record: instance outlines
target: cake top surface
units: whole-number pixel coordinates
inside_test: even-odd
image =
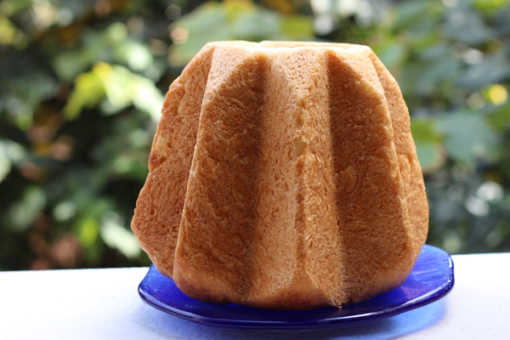
[[[239,47],[244,49],[257,50],[269,50],[278,49],[276,50],[285,49],[298,49],[303,48],[307,49],[311,48],[316,49],[330,49],[353,50],[359,50],[370,49],[367,46],[361,45],[342,43],[334,43],[312,42],[279,41],[264,41],[256,43],[255,42],[237,41],[219,41],[217,42],[211,42],[206,45],[213,46],[220,46]]]

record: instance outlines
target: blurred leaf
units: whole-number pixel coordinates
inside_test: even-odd
[[[383,63],[389,70],[393,70],[401,65],[404,60],[406,56],[406,51],[404,45],[400,43],[395,41],[385,46],[382,50],[377,53],[379,58]]]
[[[452,77],[456,75],[460,69],[460,63],[455,59],[444,56],[440,60],[420,61],[409,62],[401,71],[401,74],[399,78],[399,83],[404,96],[414,98],[418,96],[425,97],[433,96],[438,94],[445,95],[444,88],[440,87],[447,81],[453,81]]]
[[[185,17],[174,22],[171,29],[181,28],[187,32],[187,38],[181,43],[175,44],[171,47],[169,61],[172,66],[180,66],[184,65],[195,56],[196,53],[207,43],[211,41],[217,41],[228,40],[232,38],[231,34],[226,26],[227,24],[227,13],[224,7],[220,4],[208,2]]]
[[[432,95],[433,92],[438,90],[438,87],[441,82],[447,79],[459,69],[460,65],[458,61],[454,59],[448,58],[442,58],[444,59],[436,60],[430,64],[426,65],[426,68],[423,69],[423,73],[417,78],[415,90],[417,94],[424,96],[428,95]]]
[[[427,23],[433,21],[434,18],[438,18],[441,13],[441,5],[436,2],[420,0],[416,0],[414,1],[408,1],[399,3],[396,7],[396,19],[393,26],[396,31],[407,29],[412,29],[418,26],[423,22]]]
[[[11,161],[7,154],[6,148],[5,147],[2,141],[0,139],[0,183],[5,179],[11,170]]]
[[[423,142],[436,143],[441,141],[442,137],[436,129],[435,124],[436,124],[435,120],[431,119],[417,118],[412,118],[411,123],[411,131],[413,138],[416,142]]]
[[[22,231],[28,228],[35,219],[46,206],[46,196],[43,190],[39,187],[31,186],[25,190],[22,200],[14,204],[9,211],[9,218],[10,228],[15,231]]]
[[[245,12],[239,13],[234,21],[232,22],[231,33],[234,36],[244,37],[243,39],[254,41],[260,41],[269,36],[272,36],[279,31],[279,26],[280,22],[277,13],[268,13],[268,15],[259,11],[251,10]]]
[[[83,36],[84,47],[79,50],[68,50],[56,56],[53,62],[53,68],[62,80],[69,82],[80,73],[99,61],[109,62],[113,59],[118,62],[127,64],[132,70],[139,71],[147,69],[153,62],[152,55],[146,46],[134,40],[128,39],[126,24],[118,23],[113,23],[101,34],[93,32],[86,32]]]
[[[134,71],[141,71],[146,69],[153,64],[153,58],[148,48],[142,44],[135,41],[127,41],[119,46],[115,51],[115,56],[117,61],[125,63]]]
[[[64,52],[58,55],[55,59],[53,66],[56,72],[60,78],[68,82],[72,81],[78,74],[86,69],[90,64],[90,60],[82,53],[78,51],[70,51],[68,52]]]
[[[193,12],[173,23],[171,35],[175,43],[170,50],[169,63],[173,66],[182,66],[191,60],[206,43],[214,41],[237,40],[259,41],[264,40],[306,40],[312,38],[313,26],[311,18],[297,15],[284,15],[259,8],[250,1],[237,0],[222,3],[208,2],[201,6]],[[186,35],[186,38],[180,39],[180,35]],[[179,36],[178,40],[175,35]]]
[[[473,7],[484,13],[489,14],[493,14],[499,11],[500,11],[506,7],[508,7],[509,3],[508,0],[473,0]]]
[[[15,90],[17,93],[22,94],[24,99],[28,101],[33,106],[37,105],[42,101],[54,97],[57,90],[57,83],[53,77],[45,70],[44,71],[32,73],[29,77],[21,77],[10,82],[11,89]]]
[[[106,64],[98,64],[95,70],[100,76],[106,91],[107,98],[110,106],[116,109],[120,109],[132,103],[139,109],[149,114],[155,122],[159,121],[160,117],[160,113],[164,98],[160,91],[154,85],[152,81],[139,75],[134,74],[125,68],[118,66],[111,67]]]
[[[76,205],[72,202],[68,201],[64,201],[55,206],[53,210],[53,215],[56,221],[65,221],[70,219],[75,216],[77,210]]]
[[[411,121],[411,132],[416,145],[416,148],[421,168],[424,173],[430,173],[439,169],[443,166],[445,159],[445,153],[441,145],[442,137],[435,127],[436,121],[432,119],[414,118]]]
[[[112,24],[108,27],[104,33],[103,39],[109,44],[115,44],[120,43],[126,40],[128,36],[128,31],[126,25],[122,23],[118,22]]]
[[[79,235],[79,240],[81,245],[85,248],[90,248],[95,242],[99,234],[99,226],[95,219],[87,218],[82,220],[80,224]]]
[[[163,97],[152,81],[142,76],[132,73],[127,69],[121,66],[107,64],[99,61],[93,68],[91,72],[84,73],[79,76],[76,81],[75,88],[64,110],[68,119],[73,119],[78,116],[82,109],[97,105],[105,96],[108,101],[101,106],[108,114],[115,113],[129,105],[134,104],[139,109],[149,114],[155,122],[160,120],[160,112],[163,102]]]
[[[104,89],[110,107],[116,112],[121,109],[129,105],[131,101],[130,87],[132,82],[133,75],[127,69],[117,66],[113,66],[102,62],[95,65],[93,69],[94,74],[100,79],[101,85]]]
[[[12,43],[14,40],[16,36],[16,29],[14,25],[5,17],[3,17],[0,13],[0,44],[4,45],[8,45]]]
[[[281,17],[281,32],[285,35],[287,39],[294,40],[309,40],[313,35],[313,26],[312,22],[309,17],[303,16],[294,15],[290,16],[291,15]],[[267,35],[269,38],[270,34]]]
[[[25,9],[31,5],[33,1],[31,0],[3,0],[0,4],[0,13],[7,16],[11,16]]]
[[[490,110],[488,116],[488,121],[492,128],[499,132],[501,132],[506,129],[509,125],[510,121],[510,103],[505,104]]]
[[[137,77],[133,87],[132,99],[134,106],[143,111],[148,113],[155,122],[159,121],[161,117],[161,110],[163,106],[164,97],[158,89],[154,85],[150,80],[142,77]]]
[[[3,94],[4,101],[4,105],[5,109],[14,119],[17,128],[24,131],[30,128],[32,124],[34,110],[32,106],[28,102],[17,96],[7,94]]]
[[[104,97],[105,93],[101,78],[94,72],[87,72],[89,73],[84,73],[78,76],[75,81],[75,88],[63,110],[66,117],[71,120],[77,118],[83,108],[89,108],[98,104],[100,100]]]
[[[10,140],[6,139],[0,139],[0,183],[5,179],[11,170],[11,166],[16,164],[23,160],[26,154],[24,148],[19,144]]]
[[[204,32],[203,28],[206,27],[210,30],[221,29],[218,25],[221,25],[227,21],[227,12],[225,9],[224,5],[213,2],[206,2],[205,4],[199,7],[192,12],[178,20],[171,26],[178,27],[176,26],[183,27],[191,32],[199,34]]]
[[[437,128],[445,137],[445,146],[449,156],[471,167],[474,165],[476,159],[481,159],[494,160],[497,155],[498,149],[498,140],[485,120],[481,116],[470,113],[460,112],[439,117],[437,123]]]
[[[462,11],[459,10],[455,11],[451,11],[446,17],[446,22],[444,28],[444,34],[447,36],[464,43],[476,45],[484,42],[491,38],[492,33],[489,28],[486,27],[479,14],[471,10],[466,10]]]
[[[438,170],[443,166],[445,159],[445,154],[440,144],[436,142],[422,142],[416,141],[416,149],[418,157],[419,162],[423,173],[428,174]]]
[[[477,90],[488,84],[495,83],[507,77],[510,72],[510,68],[508,60],[506,56],[500,53],[489,57],[480,63],[470,66],[465,74],[458,80],[458,85],[469,90]]]
[[[445,42],[440,42],[440,43],[433,45],[431,45],[424,49],[420,51],[419,55],[420,59],[429,60],[439,60],[444,57],[449,55],[449,46],[444,43]]]
[[[498,35],[504,36],[510,34],[510,20],[507,19],[510,17],[510,4],[507,2],[506,6],[503,9],[496,11],[495,15],[492,20],[493,20],[494,25],[493,32]]]
[[[0,84],[0,92],[5,102],[4,107],[9,114],[15,117],[15,121],[19,129],[23,130],[27,130],[32,126],[33,120],[33,116],[35,111],[42,101],[52,98],[56,94],[57,85],[54,79],[45,70],[34,72],[28,75],[21,74],[10,80],[8,76],[4,82],[5,77]]]
[[[123,254],[129,258],[135,258],[139,256],[141,250],[134,235],[124,227],[124,223],[120,215],[113,212],[110,212],[104,216],[101,223],[100,235],[106,244],[111,247],[117,249]]]
[[[223,5],[226,11],[228,21],[232,22],[233,21],[238,19],[238,15],[244,13],[248,12],[257,11],[258,7],[250,0],[225,0]]]

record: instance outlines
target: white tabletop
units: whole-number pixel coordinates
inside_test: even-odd
[[[470,255],[454,256],[455,274],[455,285],[451,293],[443,299],[421,308],[383,320],[355,327],[304,331],[254,331],[221,329],[200,325],[166,314],[143,303],[137,293],[137,286],[147,272],[147,268],[76,270],[17,272],[0,272],[0,339],[293,339],[424,339],[510,339],[510,253],[500,254]]]

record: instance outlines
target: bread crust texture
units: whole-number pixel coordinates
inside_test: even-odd
[[[328,306],[340,306],[366,300],[398,287],[406,280],[426,240],[428,228],[428,206],[422,174],[410,128],[410,118],[398,84],[369,47],[357,45],[326,43],[272,42],[252,43],[237,41],[208,43],[194,58],[169,88],[149,159],[149,173],[138,199],[131,227],[142,247],[162,274],[174,279],[177,286],[188,296],[211,303],[232,303],[273,310],[306,310]]]

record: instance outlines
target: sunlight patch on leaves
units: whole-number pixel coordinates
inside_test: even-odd
[[[160,120],[160,112],[164,98],[160,91],[157,89],[152,81],[140,75],[130,72],[127,68],[117,65],[112,65],[102,62],[98,62],[93,68],[91,72],[84,73],[77,77],[75,87],[67,104],[64,108],[64,113],[68,119],[73,119],[77,117],[83,109],[95,106],[104,99],[106,99],[102,106],[106,113],[110,114],[115,113],[132,104],[139,109],[149,114],[155,122]]]
[[[141,250],[135,237],[124,225],[125,224],[121,216],[113,212],[108,212],[103,218],[101,223],[100,234],[105,243],[109,246],[118,250],[127,257],[132,259],[138,257],[140,254]]]

